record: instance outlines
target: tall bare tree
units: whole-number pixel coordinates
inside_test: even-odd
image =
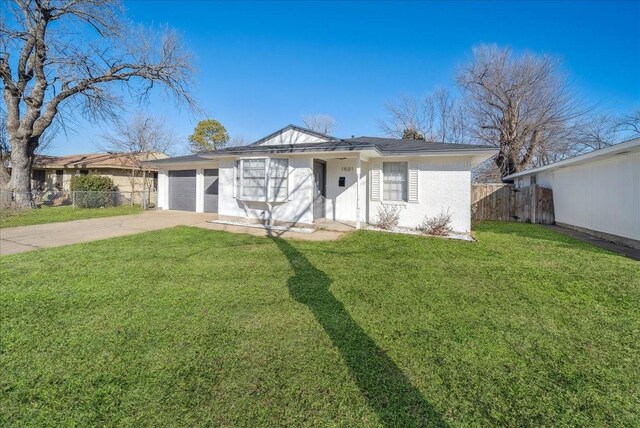
[[[10,179],[10,171],[9,167],[10,161],[10,148],[9,137],[6,128],[6,114],[0,110],[0,191],[6,186]]]
[[[520,171],[532,165],[538,159],[543,160],[558,142],[566,141],[576,120],[589,111],[576,96],[560,66],[559,61],[549,56],[539,56],[527,53],[517,57],[509,48],[500,48],[494,45],[482,45],[473,49],[473,59],[460,70],[457,79],[463,94],[471,132],[475,140],[500,148],[495,161],[503,176]]]
[[[142,190],[151,191],[153,182],[149,167],[145,166],[144,161],[156,159],[158,154],[168,154],[175,145],[177,140],[172,131],[166,128],[163,120],[139,112],[128,121],[119,124],[113,132],[102,137],[103,142],[98,147],[104,151],[120,153],[120,158],[123,165],[128,170],[131,189],[132,192],[136,192],[138,183],[142,186]]]
[[[386,103],[387,117],[379,122],[380,129],[389,136],[400,138],[407,132],[415,132],[424,137],[426,141],[464,143],[468,141],[468,137],[465,127],[463,110],[461,104],[450,91],[441,88],[420,98],[405,94],[396,101]]]
[[[631,113],[624,115],[617,120],[616,125],[616,130],[625,134],[624,138],[628,139],[632,138],[636,138],[640,137],[640,108]]]
[[[10,140],[6,125],[7,123],[7,114],[0,108],[0,191],[5,189],[11,177],[10,170],[11,158],[11,147]],[[53,123],[42,135],[38,146],[35,152],[36,160],[38,156],[45,155],[52,146],[53,141],[59,130],[59,126]]]
[[[335,124],[335,120],[332,116],[324,114],[316,114],[314,115],[307,115],[302,117],[303,122],[306,127],[311,130],[322,134],[326,135],[330,134]]]
[[[248,143],[245,137],[241,135],[237,135],[233,137],[232,136],[229,146],[234,147],[243,146],[248,144]]]
[[[35,152],[39,145],[43,134],[55,120],[81,115],[91,119],[103,119],[114,118],[120,110],[122,99],[118,94],[131,94],[139,100],[146,100],[154,86],[160,86],[176,100],[195,108],[195,102],[189,90],[193,71],[190,54],[183,49],[176,33],[169,30],[156,32],[133,25],[125,20],[120,3],[116,0],[13,0],[3,2],[0,26],[0,75],[7,115],[7,127],[11,148],[11,178],[7,187],[17,192],[17,205],[25,207],[30,205],[30,175]]]

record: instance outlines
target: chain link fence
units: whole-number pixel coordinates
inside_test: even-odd
[[[34,191],[27,193],[20,193],[12,191],[0,191],[0,209],[18,209],[20,205],[17,202],[26,198],[31,201],[36,207],[45,206],[53,207],[64,206],[69,206],[73,209],[79,208],[99,208],[125,206],[141,206],[144,210],[155,209],[157,205],[157,192],[141,191],[136,192],[116,191]]]

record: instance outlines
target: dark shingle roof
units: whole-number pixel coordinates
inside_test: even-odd
[[[484,152],[488,150],[495,150],[493,146],[447,143],[428,142],[420,140],[407,140],[364,136],[350,139],[338,139],[328,142],[265,146],[254,144],[236,147],[230,147],[213,152],[209,152],[193,155],[160,160],[151,163],[156,164],[165,164],[177,162],[190,162],[206,160],[216,157],[263,154],[280,154],[314,152],[374,150],[383,155],[403,155],[451,152]]]
[[[346,142],[356,142],[360,144],[369,144],[374,146],[384,154],[397,153],[412,153],[435,152],[460,151],[476,151],[481,150],[494,149],[494,147],[485,145],[460,144],[454,143],[448,143],[418,140],[397,139],[389,138],[361,136],[344,140]]]

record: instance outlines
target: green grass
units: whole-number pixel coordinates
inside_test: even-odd
[[[63,426],[423,426],[640,426],[640,267],[638,263],[532,224],[486,223],[479,226],[475,243],[359,231],[338,242],[286,241],[184,227],[0,258],[0,425]]]
[[[141,213],[143,209],[139,206],[122,205],[124,206],[101,208],[76,208],[75,210],[70,206],[50,207],[44,206],[38,209],[19,210],[17,211],[4,209],[0,210],[0,228],[5,228],[50,223],[63,222],[84,219],[102,217],[106,217]]]

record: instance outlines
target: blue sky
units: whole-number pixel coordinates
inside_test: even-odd
[[[203,109],[226,126],[231,136],[243,136],[250,142],[290,123],[300,123],[303,115],[320,113],[334,116],[337,122],[333,134],[339,136],[380,134],[377,123],[385,114],[384,104],[404,93],[420,95],[439,87],[453,86],[456,67],[469,58],[473,46],[482,43],[509,45],[517,51],[527,50],[560,56],[579,91],[590,100],[615,113],[624,113],[640,106],[640,2],[556,2],[552,1],[526,2],[322,2],[300,3],[292,2],[124,1],[131,20],[146,24],[168,24],[178,30],[195,56],[198,70],[195,92]],[[95,143],[108,126],[80,122],[73,133],[58,136],[52,154],[63,154],[96,151]],[[145,110],[163,117],[183,143],[199,119],[157,97]]]

